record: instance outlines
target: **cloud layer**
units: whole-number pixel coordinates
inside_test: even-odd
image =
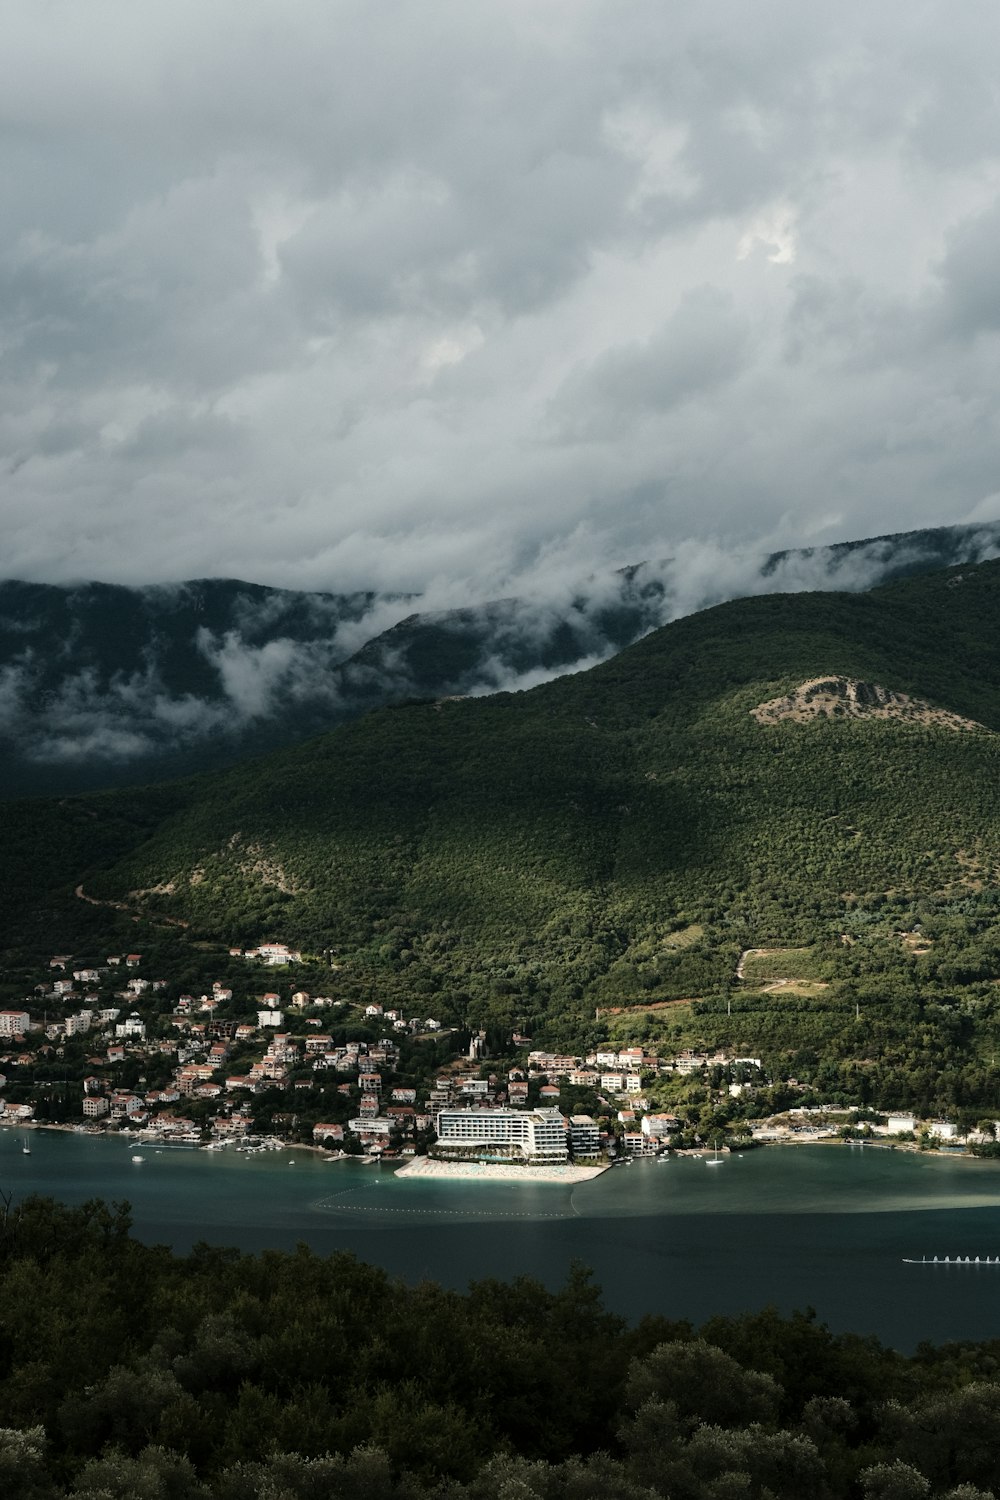
[[[580,579],[541,569],[525,596],[448,609],[444,593],[414,598],[296,594],[218,580],[133,590],[90,585],[79,589],[0,583],[0,743],[6,796],[42,791],[53,794],[126,780],[146,780],[204,769],[333,727],[374,707],[413,698],[525,690],[564,672],[585,670],[661,624],[733,597],[817,589],[858,591],[909,573],[1000,556],[1000,525],[994,524],[776,554],[770,557],[688,541],[673,558]]]
[[[170,1],[11,1],[0,60],[5,169],[0,181],[0,487],[7,575],[53,581],[91,577],[132,584],[216,574],[299,588],[440,591],[459,604],[697,545],[725,554],[1000,516],[1000,120],[992,67],[1000,46],[1000,12],[988,2],[807,6],[789,0],[613,4],[608,0],[426,0]]]

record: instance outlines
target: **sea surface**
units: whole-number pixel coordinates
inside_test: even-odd
[[[136,1234],[184,1252],[199,1240],[253,1251],[307,1244],[320,1254],[346,1250],[411,1282],[427,1278],[463,1289],[471,1280],[528,1274],[558,1288],[575,1259],[594,1269],[608,1307],[634,1320],[649,1312],[694,1320],[774,1305],[784,1312],[811,1307],[832,1329],[870,1333],[906,1351],[922,1340],[1000,1337],[1000,1267],[906,1265],[903,1257],[1000,1255],[1000,1163],[845,1145],[764,1149],[709,1165],[707,1158],[680,1157],[621,1166],[581,1185],[399,1179],[387,1169],[293,1150],[257,1155],[140,1145],[117,1138],[0,1129],[0,1190],[20,1197],[36,1191],[72,1204],[95,1198],[130,1202]]]

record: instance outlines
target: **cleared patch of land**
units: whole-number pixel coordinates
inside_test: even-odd
[[[781,949],[749,949],[742,954],[736,972],[736,977],[748,985],[768,985],[780,981],[803,980],[820,980],[823,976],[823,957],[813,949],[808,947]]]
[[[692,924],[684,928],[671,933],[664,939],[663,946],[670,950],[680,950],[691,946],[698,942],[704,935],[704,924]]]
[[[601,1007],[598,1013],[598,1018],[625,1016],[633,1016],[646,1013],[655,1013],[683,1007],[687,1007],[697,1002],[697,997],[639,1003],[629,1006]]]

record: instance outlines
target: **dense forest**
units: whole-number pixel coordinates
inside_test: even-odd
[[[104,1500],[492,1500],[793,1500],[863,1496],[863,1500],[989,1500],[1000,1479],[1000,1343],[923,1347],[908,1358],[856,1335],[834,1335],[807,1310],[786,1319],[772,1312],[712,1320],[700,1328],[651,1316],[630,1328],[603,1309],[599,1291],[579,1266],[556,1293],[531,1280],[473,1282],[463,1295],[429,1283],[409,1287],[343,1254],[321,1259],[306,1249],[256,1256],[202,1246],[183,1258],[133,1239],[126,1206],[91,1203],[71,1209],[35,1198],[3,1205],[0,1226],[0,1493],[21,1500],[52,1500],[65,1494]]]
[[[603,666],[524,693],[385,708],[335,732],[220,774],[97,796],[8,804],[0,883],[7,971],[50,946],[88,947],[113,927],[171,936],[179,956],[277,937],[309,952],[349,1000],[373,993],[461,1027],[516,1028],[552,1046],[576,1049],[627,1037],[667,1046],[724,1047],[763,1058],[772,1081],[797,1080],[848,1103],[986,1113],[1000,1109],[995,1061],[1000,1042],[1000,564],[988,563],[901,581],[866,595],[775,595],[723,605],[656,631]],[[892,714],[831,712],[760,722],[752,711],[822,675],[862,684],[870,706],[887,692],[904,705]]]

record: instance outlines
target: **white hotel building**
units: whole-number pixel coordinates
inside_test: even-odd
[[[522,1159],[533,1164],[556,1165],[568,1161],[566,1121],[557,1108],[543,1108],[532,1110],[464,1108],[445,1108],[437,1114],[436,1128],[439,1146],[443,1155],[453,1151],[466,1155],[478,1155],[482,1158]]]

